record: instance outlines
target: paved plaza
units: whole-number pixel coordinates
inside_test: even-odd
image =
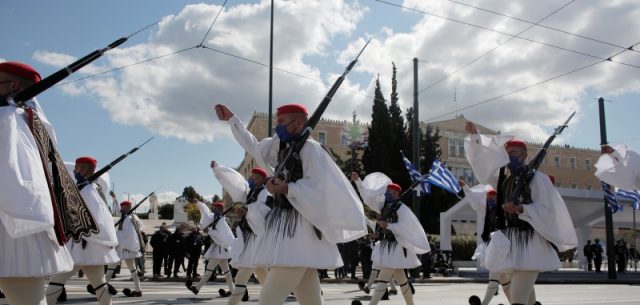
[[[557,304],[595,305],[599,304],[616,305],[625,305],[640,304],[640,285],[613,284],[540,284],[536,286],[536,291],[542,304],[546,305]],[[147,281],[142,283],[143,287],[143,298],[128,298],[119,293],[113,299],[113,304],[215,304],[220,305],[225,304],[227,299],[218,296],[218,288],[227,288],[223,283],[213,282],[203,287],[201,293],[196,296],[186,289],[183,282],[153,282]],[[479,283],[443,283],[416,283],[415,304],[420,305],[467,305],[466,300],[470,294],[484,294],[485,284]],[[326,305],[349,305],[353,299],[359,299],[365,305],[370,298],[362,292],[357,290],[357,285],[350,283],[323,283],[324,300]],[[86,280],[74,277],[67,286],[68,300],[64,304],[96,304],[95,299],[85,291]],[[257,298],[259,291],[259,285],[249,284],[250,301],[241,304],[252,305],[258,305]],[[113,281],[114,285],[119,291],[126,287],[131,287],[131,283],[122,276]],[[380,302],[381,305],[398,305],[405,304],[401,296],[394,295],[387,301]],[[494,298],[491,304],[507,304],[505,297],[501,294]],[[295,297],[290,297],[286,304],[297,304]],[[0,300],[0,304],[6,304],[6,300]]]

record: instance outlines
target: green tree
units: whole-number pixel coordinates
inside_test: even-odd
[[[409,187],[411,183],[410,177],[404,165],[400,152],[405,150],[406,144],[409,140],[407,138],[405,122],[399,103],[399,96],[397,90],[397,69],[394,63],[392,63],[392,81],[389,110],[390,116],[390,123],[391,127],[390,131],[391,135],[391,142],[387,145],[390,158],[386,161],[389,165],[389,171],[387,174],[394,182],[399,184],[404,188],[402,189]],[[404,200],[407,200],[412,196],[408,195]],[[410,154],[410,152],[405,151],[405,153]]]
[[[203,197],[191,186],[188,186],[183,189],[182,197],[183,196],[188,202],[192,202],[194,198],[195,199],[200,201],[204,201]]]
[[[161,219],[173,219],[174,217],[174,208],[173,204],[168,204],[168,203],[160,206],[158,212],[160,220]]]
[[[362,161],[365,173],[380,172],[387,174],[389,173],[389,166],[386,161],[391,159],[389,146],[392,142],[391,125],[389,109],[383,96],[380,83],[378,78],[376,81],[372,111],[372,118],[370,126],[368,129],[368,140],[363,153]]]

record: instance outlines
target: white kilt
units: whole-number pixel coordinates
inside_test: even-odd
[[[87,241],[86,247],[82,249],[82,243],[76,243],[72,241],[67,241],[67,247],[70,252],[74,262],[74,266],[84,266],[107,265],[119,262],[121,260],[115,248],[103,245],[95,242]]]
[[[257,236],[252,233],[245,243],[241,238],[236,238],[234,242],[231,247],[231,259],[230,263],[233,267],[237,269],[242,268],[255,268],[254,260],[257,248]]]
[[[58,245],[53,228],[45,232],[41,232],[14,239],[10,237],[1,221],[0,222],[0,277],[42,277],[70,271],[74,268],[74,263],[71,255],[66,247]]]
[[[560,268],[561,264],[557,252],[548,241],[535,231],[520,231],[516,228],[511,227],[501,231],[497,231],[493,234],[485,253],[485,264],[488,269],[493,272],[531,271],[543,272],[556,270]]]
[[[406,251],[406,257],[402,246],[396,242],[387,242],[377,241],[372,252],[372,265],[374,269],[412,269],[421,266],[421,263],[416,254],[408,249]]]
[[[328,242],[325,238],[319,240],[311,224],[295,211],[295,216],[290,217],[296,219],[295,229],[292,233],[283,228],[290,226],[283,222],[273,227],[269,227],[269,217],[273,215],[267,215],[267,225],[264,234],[260,235],[257,242],[254,258],[255,267],[300,267],[320,269],[334,269],[343,266],[343,262],[340,255],[336,244]],[[281,208],[275,207],[270,213]]]
[[[117,247],[116,250],[120,260],[133,259],[143,256],[140,250],[132,250],[126,249],[122,247]]]
[[[218,259],[230,259],[231,257],[230,252],[226,249],[222,248],[220,245],[213,243],[212,244],[205,253],[203,257],[207,260]]]

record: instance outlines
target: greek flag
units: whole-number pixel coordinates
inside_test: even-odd
[[[601,181],[602,190],[603,190],[606,201],[612,212],[614,213],[618,211],[622,211],[622,207],[617,200],[617,199],[609,184],[605,182]]]
[[[633,208],[637,210],[640,209],[640,193],[636,190],[632,191],[628,191],[620,189],[616,192],[616,195],[626,198],[632,201],[633,202],[632,204]]]
[[[429,183],[437,186],[454,194],[458,194],[461,190],[461,188],[456,177],[448,170],[446,169],[444,165],[440,160],[436,158],[433,163],[429,172],[427,180]]]
[[[414,190],[418,196],[422,196],[422,195],[430,193],[430,186],[421,174],[415,168],[411,161],[407,159],[403,152],[401,152],[405,166],[408,171],[411,178],[412,182],[419,181],[423,181],[419,185],[414,188]]]

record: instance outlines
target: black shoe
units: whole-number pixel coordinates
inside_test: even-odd
[[[220,296],[223,297],[229,297],[231,295],[231,291],[225,291],[225,290],[221,288],[220,290],[219,288],[219,292],[218,290]]]
[[[390,291],[389,289],[389,294],[392,295],[397,295],[398,292],[396,291],[398,290],[392,289]]]
[[[386,289],[384,294],[381,298],[381,300],[389,300],[389,293],[388,289]]]
[[[67,301],[66,287],[65,289],[64,285],[61,293],[58,297],[57,300],[59,302],[63,302]]]
[[[142,295],[141,291],[132,291],[128,288],[124,288],[126,289],[123,289],[123,294],[128,297],[141,297]]]
[[[93,295],[97,294],[96,293],[95,290],[91,284],[87,284],[86,288],[87,292]]]
[[[351,305],[362,305],[362,303],[358,300],[353,300],[351,303]]]
[[[245,292],[242,298],[242,301],[245,302],[249,301],[249,296],[248,291],[249,290],[245,289]]]
[[[370,288],[368,287],[364,287],[363,290],[367,295],[370,294]]]

